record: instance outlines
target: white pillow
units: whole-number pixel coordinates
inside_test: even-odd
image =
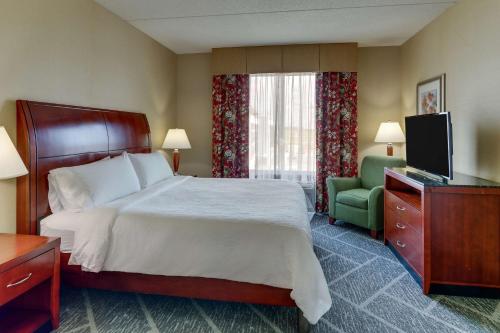
[[[50,173],[54,178],[61,203],[65,210],[75,211],[79,211],[106,203],[133,193],[140,190],[140,184],[131,162],[126,153],[112,159],[103,160],[83,165],[72,167],[67,167],[51,170]]]
[[[128,154],[133,165],[140,182],[141,188],[145,188],[169,177],[174,176],[173,172],[163,155],[159,152],[153,152],[155,153],[137,154]]]
[[[58,191],[58,187],[55,180],[54,176],[49,173],[48,178],[48,202],[52,213],[56,213],[64,210],[64,206],[63,206],[60,198],[61,196]],[[100,160],[108,160],[111,158],[108,156]]]
[[[53,184],[59,199],[60,203],[64,210],[75,212],[78,212],[84,209],[92,207],[93,205],[92,199],[89,190],[85,184],[71,169],[75,167],[67,168],[62,168],[51,170],[49,174],[49,178]]]
[[[59,198],[59,195],[57,191],[57,184],[56,186],[55,180],[53,176],[49,174],[48,177],[48,202],[52,213],[56,213],[64,210],[64,208]]]

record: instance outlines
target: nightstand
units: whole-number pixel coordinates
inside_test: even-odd
[[[31,235],[0,234],[0,332],[32,332],[41,328],[47,330],[59,328],[59,299],[60,277],[60,239]]]

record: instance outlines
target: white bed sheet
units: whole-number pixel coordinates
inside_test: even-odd
[[[66,253],[72,252],[74,241],[74,235],[77,228],[78,230],[78,224],[73,221],[69,216],[61,212],[61,213],[54,214],[49,218],[43,219],[40,223],[40,234],[44,236],[53,237],[60,237],[61,239],[60,251]]]
[[[75,238],[70,263],[78,264],[90,271],[116,271],[177,276],[194,276],[234,280],[292,289],[291,296],[309,321],[314,324],[331,307],[331,300],[323,272],[313,250],[305,197],[301,186],[291,182],[270,180],[218,179],[183,177],[172,177],[145,190],[118,200],[108,205],[82,213],[66,213],[65,219],[78,222],[79,226],[74,228]],[[51,225],[59,213],[51,216],[44,222]]]

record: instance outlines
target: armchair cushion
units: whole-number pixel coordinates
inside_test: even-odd
[[[336,204],[335,206],[337,195],[339,192],[361,187],[361,179],[356,177],[331,177],[331,176],[326,179],[329,201],[329,215],[333,217],[335,216]]]
[[[350,206],[358,208],[368,210],[368,199],[370,194],[369,190],[362,188],[358,188],[340,192],[337,195],[337,202]]]

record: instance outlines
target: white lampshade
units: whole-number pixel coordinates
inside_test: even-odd
[[[21,176],[26,175],[28,172],[22,160],[3,126],[0,126],[0,179],[6,179],[13,178]]]
[[[189,140],[186,133],[184,129],[180,129],[176,128],[177,129],[169,129],[166,136],[162,148],[167,149],[190,149],[191,147]]]
[[[382,122],[379,128],[375,138],[375,142],[386,143],[400,143],[405,142],[405,136],[398,122]]]

